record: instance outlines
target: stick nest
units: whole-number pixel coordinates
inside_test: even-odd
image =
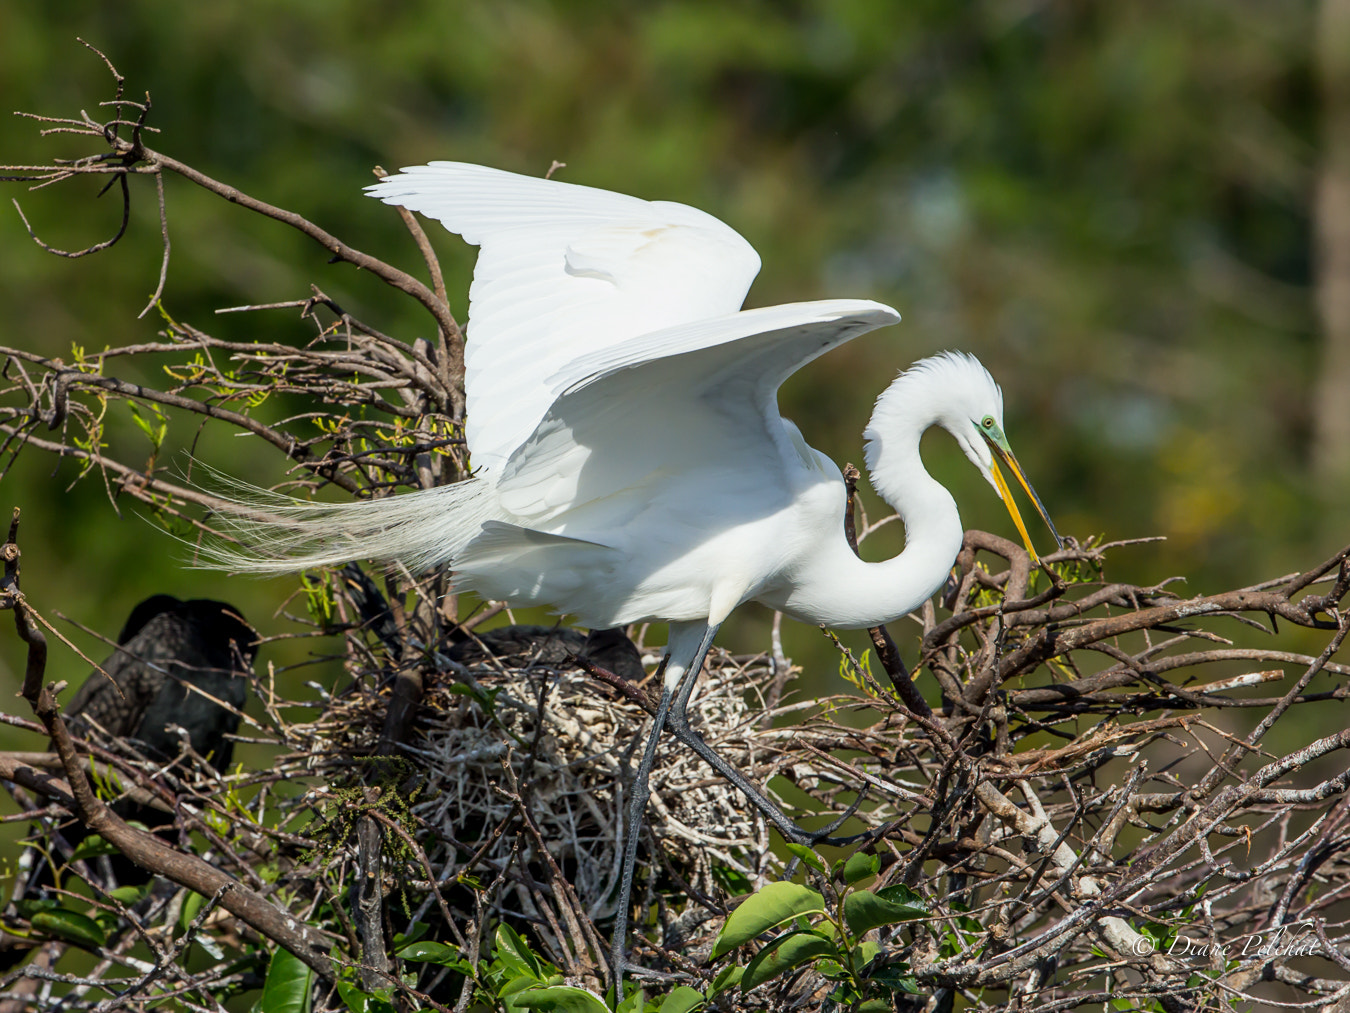
[[[419,783],[411,811],[425,832],[422,841],[437,880],[445,884],[473,857],[478,867],[504,874],[518,861],[514,887],[499,895],[501,910],[535,916],[530,887],[561,872],[590,918],[604,922],[614,915],[633,768],[652,723],[645,709],[568,663],[528,662],[517,667],[490,657],[468,667],[445,661],[424,674],[425,694],[411,741],[402,751],[413,758]],[[640,842],[637,893],[658,891],[663,884],[712,897],[724,892],[728,874],[755,884],[764,882],[770,855],[765,821],[737,792],[669,735],[659,743],[644,839]],[[740,657],[714,650],[690,707],[691,721],[718,752],[761,784],[782,773],[794,782],[818,784],[817,772],[783,750],[786,737],[801,737],[802,729],[775,728],[776,721],[801,706],[769,707],[759,691],[774,681],[773,663],[764,655]],[[322,718],[307,729],[324,742],[314,771],[332,784],[349,775],[352,756],[376,756],[388,691],[359,683],[350,693],[334,699]],[[522,800],[539,831],[531,845],[506,832]],[[842,784],[819,783],[818,798],[827,807]]]

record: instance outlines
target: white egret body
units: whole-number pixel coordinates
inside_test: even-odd
[[[757,600],[804,622],[855,629],[887,623],[916,609],[942,584],[962,543],[962,528],[952,496],[926,473],[919,456],[920,436],[933,424],[947,429],[1002,497],[1029,548],[1030,541],[993,455],[1001,456],[1035,500],[1002,435],[1002,393],[974,357],[945,352],[903,372],[879,398],[867,432],[866,459],[874,487],[904,518],[907,548],[891,561],[864,563],[848,547],[842,525],[846,496],[841,472],[778,413],[776,390],[800,366],[861,333],[900,319],[892,308],[865,300],[832,300],[739,310],[761,261],[730,227],[695,209],[464,164],[440,162],[405,170],[367,189],[377,198],[433,217],[480,249],[470,293],[466,358],[466,434],[475,477],[462,483],[390,498],[332,506],[268,502],[268,521],[243,524],[260,554],[233,564],[254,571],[289,570],[371,557],[402,560],[415,570],[449,562],[458,586],[519,605],[546,605],[601,629],[650,619],[671,624],[663,697],[633,791],[616,940],[616,972],[621,973],[629,885],[655,744],[668,715],[672,731],[749,796],[791,840],[820,838],[797,827],[689,728],[684,709],[717,626],[742,602]]]

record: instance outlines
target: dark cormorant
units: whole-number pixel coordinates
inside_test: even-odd
[[[118,637],[118,647],[82,685],[64,711],[77,731],[85,718],[117,737],[131,739],[141,751],[157,759],[170,759],[178,754],[180,738],[165,727],[172,724],[186,729],[192,749],[222,771],[230,762],[234,743],[227,737],[236,731],[257,646],[257,635],[234,607],[219,601],[200,599],[185,601],[160,593],[136,605]]]
[[[163,594],[150,597],[134,607],[118,637],[116,650],[85,681],[64,710],[75,735],[86,734],[95,723],[110,735],[131,741],[139,753],[159,761],[173,760],[181,751],[181,737],[167,726],[185,728],[192,750],[223,772],[232,757],[233,741],[228,737],[237,730],[259,637],[232,605],[204,599],[185,601]],[[58,838],[46,853],[29,848],[21,858],[10,912],[26,897],[45,895],[55,876],[47,859],[54,854],[68,855],[73,844]],[[145,882],[149,874],[118,854],[106,857],[106,888]],[[113,805],[121,818],[149,824],[163,823],[166,813],[123,799]],[[0,970],[22,958],[41,939],[24,939],[0,935]]]

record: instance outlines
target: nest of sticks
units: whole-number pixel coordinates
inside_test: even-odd
[[[423,672],[424,694],[402,772],[416,781],[410,808],[436,882],[449,884],[466,865],[501,876],[503,889],[492,892],[499,914],[541,924],[533,889],[558,879],[571,885],[581,908],[594,922],[607,922],[615,913],[632,774],[653,720],[646,709],[570,663],[535,659],[517,666],[489,656],[465,667],[438,655],[435,666]],[[683,896],[723,897],[768,883],[775,863],[764,818],[731,787],[670,735],[660,741],[634,890],[651,901],[669,889]],[[737,656],[714,649],[690,705],[690,719],[718,752],[762,785],[782,774],[810,798],[795,797],[811,813],[845,809],[856,797],[856,781],[828,767],[841,730],[826,714],[803,727],[802,712],[820,710],[820,702],[794,703],[765,699],[798,670],[767,655]],[[370,681],[332,700],[322,717],[307,728],[292,726],[290,734],[322,741],[312,771],[331,783],[341,783],[355,756],[376,757],[389,690]],[[528,835],[506,834],[524,807],[533,825]],[[824,766],[803,761],[803,742],[818,741]]]

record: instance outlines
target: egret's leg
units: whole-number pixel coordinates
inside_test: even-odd
[[[623,1001],[623,977],[626,966],[626,938],[638,839],[650,791],[649,781],[656,748],[678,685],[696,676],[717,629],[696,624],[671,624],[671,633],[663,691],[644,752],[634,779],[628,815],[617,912],[612,942],[612,962],[617,1002]]]
[[[667,718],[666,723],[678,740],[691,748],[720,775],[743,793],[750,802],[776,827],[786,840],[806,844],[846,844],[873,836],[875,832],[870,831],[841,838],[829,836],[854,813],[863,798],[862,793],[845,812],[826,826],[814,831],[809,831],[797,825],[755,785],[712,749],[706,742],[688,723],[687,707],[699,674],[697,669],[690,669],[681,680]]]

